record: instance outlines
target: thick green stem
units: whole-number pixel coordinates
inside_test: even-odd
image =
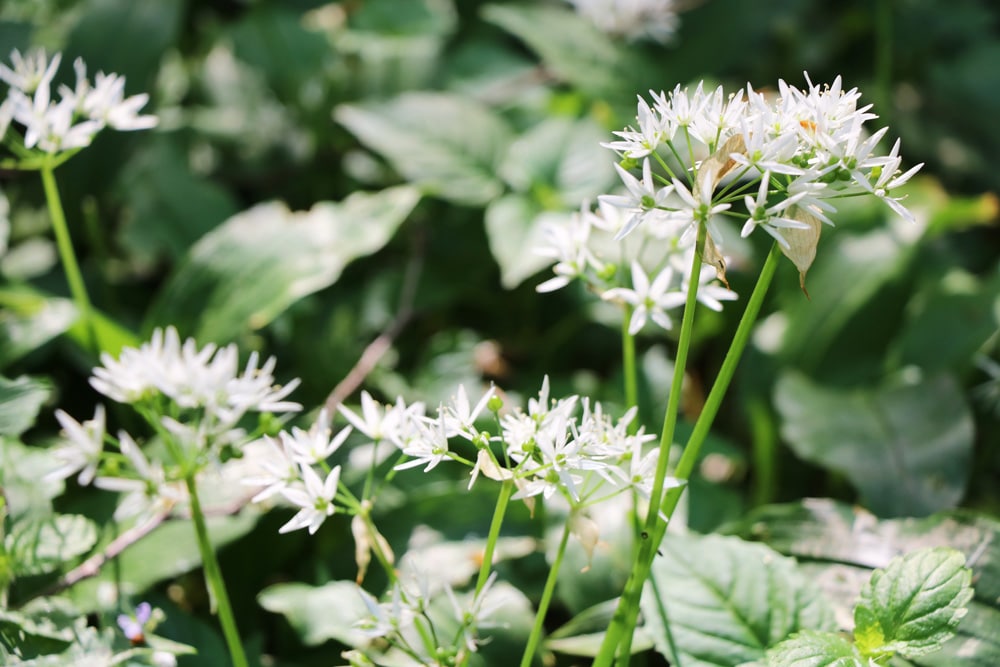
[[[209,538],[207,527],[197,491],[196,482],[193,474],[189,474],[185,479],[190,498],[191,512],[207,584],[215,604],[231,658],[233,667],[248,667],[248,662],[239,635],[226,588],[215,552]]]
[[[780,248],[775,242],[766,260],[723,363],[680,459],[674,474],[677,479],[688,480],[724,397],[749,338],[780,258]],[[632,633],[636,623],[643,584],[648,577],[656,551],[666,531],[667,522],[659,521],[646,535],[635,566],[627,582],[611,625],[607,632],[599,654],[594,663],[594,667],[607,667],[618,653],[621,664],[627,664]],[[685,487],[669,488],[662,505],[662,514],[670,519]],[[620,644],[623,650],[617,651]]]
[[[675,361],[674,372],[659,445],[659,456],[643,536],[629,577],[615,613],[594,663],[595,667],[610,665],[620,644],[622,648],[621,654],[626,662],[630,653],[631,640],[637,615],[638,602],[645,579],[642,565],[651,559],[652,546],[648,536],[659,520],[660,507],[670,450],[678,417],[687,357],[689,350],[697,301],[697,291],[707,231],[705,225],[700,225],[693,257],[686,302]],[[625,604],[632,604],[637,608],[633,611],[626,609]]]
[[[78,310],[83,324],[88,348],[96,354],[100,351],[93,324],[92,308],[77,261],[54,175],[54,167],[47,163],[39,169],[42,180],[57,246],[73,299]]]
[[[540,642],[547,610],[553,596],[556,584],[570,534],[570,522],[567,518],[557,551],[549,572],[538,607],[534,624],[519,667],[530,667],[534,656]]]

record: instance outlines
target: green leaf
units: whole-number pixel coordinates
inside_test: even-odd
[[[173,324],[184,332],[190,332],[200,339],[221,342],[231,340],[245,330],[262,328],[296,301],[335,282],[350,261],[380,249],[391,237],[416,204],[420,196],[414,188],[402,186],[375,193],[354,193],[340,203],[321,202],[307,212],[292,212],[280,201],[261,204],[235,216],[200,240],[191,250],[186,260],[171,277],[150,317],[151,326]]]
[[[71,301],[67,299],[45,296],[33,290],[20,287],[6,286],[0,290],[0,368],[4,367],[46,344],[49,341],[67,331],[77,317],[77,312]]]
[[[549,635],[544,644],[550,650],[570,655],[593,657],[598,654],[605,633],[614,615],[618,602],[618,597],[600,603],[582,611]],[[637,628],[631,646],[633,654],[653,648],[653,643],[646,628],[642,626]],[[563,569],[561,574],[567,573],[569,569]]]
[[[367,640],[359,630],[353,628],[354,623],[367,615],[367,609],[359,592],[359,587],[352,581],[334,581],[317,587],[301,583],[279,584],[269,587],[258,595],[258,602],[265,610],[284,615],[305,645],[314,646],[333,639],[350,646],[360,646]]]
[[[441,93],[414,92],[401,95],[393,99],[365,105],[341,105],[335,109],[334,117],[364,144],[387,160],[403,177],[418,185],[428,193],[459,204],[482,205],[502,193],[502,185],[495,175],[497,166],[510,140],[510,130],[501,118],[488,109],[469,99],[456,95]]]
[[[547,209],[556,206],[577,209],[584,200],[596,198],[600,194],[609,191],[617,179],[614,167],[614,154],[599,144],[610,137],[604,129],[588,118],[574,120],[563,116],[544,120],[516,139],[511,145],[499,168],[499,174],[514,190],[524,193],[534,192],[538,197],[538,203]]]
[[[959,622],[967,613],[967,603],[972,599],[971,570],[965,567],[965,555],[954,549],[940,547],[921,550],[893,559],[885,569],[875,570],[861,594],[861,599],[855,609],[855,638],[857,647],[864,655],[875,657],[897,653],[912,657],[938,650],[945,641],[954,635]]]
[[[768,651],[766,664],[770,667],[787,667],[793,665],[797,667],[866,667],[867,663],[851,643],[843,637],[834,633],[804,630]]]
[[[50,451],[39,447],[29,447],[18,441],[0,436],[0,485],[7,500],[9,511],[9,515],[12,519],[33,514],[47,514],[51,511],[52,499],[62,492],[64,485],[61,481],[46,479],[46,474],[53,470],[56,466]]]
[[[15,523],[6,537],[4,547],[11,562],[14,577],[36,575],[57,570],[62,565],[90,551],[97,542],[97,529],[95,523],[80,515],[57,514],[53,516],[24,519]]]
[[[12,380],[0,376],[0,435],[18,436],[32,426],[42,406],[48,399],[51,393],[51,386],[46,382],[22,376]]]
[[[962,552],[973,571],[975,597],[954,638],[947,642],[941,651],[919,659],[919,664],[929,667],[991,667],[1000,664],[1000,635],[995,631],[1000,625],[1000,520],[970,513],[938,514],[922,519],[879,520],[859,507],[823,499],[811,499],[799,503],[769,506],[755,510],[731,529],[748,538],[763,540],[781,552],[799,558],[803,569],[820,585],[833,602],[842,628],[851,626],[854,605],[873,568],[886,566],[894,555],[934,546],[949,546]]]
[[[643,611],[658,651],[672,661],[689,667],[728,666],[763,658],[767,650],[801,629],[833,629],[833,617],[828,604],[817,586],[799,571],[794,560],[784,557],[765,546],[723,536],[669,535],[661,545],[661,554],[654,562],[651,582],[643,596]]]
[[[775,390],[775,406],[783,420],[781,433],[795,453],[804,459],[845,475],[857,489],[865,505],[880,516],[924,515],[957,505],[964,493],[970,465],[974,433],[972,416],[957,382],[946,374],[910,384],[901,384],[878,389],[836,390],[823,387],[796,373],[785,373],[779,378]]]
[[[643,90],[632,85],[637,72],[645,71],[649,65],[617,44],[588,20],[567,7],[527,4],[493,4],[482,7],[483,18],[520,38],[540,56],[547,69],[580,90],[592,95],[612,99],[628,90],[629,101],[634,100],[635,90]]]
[[[514,193],[492,201],[485,211],[485,226],[491,251],[501,270],[501,284],[508,289],[512,289],[542,269],[553,264],[552,259],[532,252],[532,248],[539,246],[544,238],[543,232],[545,224],[564,224],[572,214],[567,212],[544,212],[529,198]]]

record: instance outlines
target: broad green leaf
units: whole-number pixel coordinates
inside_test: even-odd
[[[51,392],[51,386],[46,382],[22,376],[12,380],[0,376],[0,435],[18,436],[32,426],[42,406],[48,399]]]
[[[862,389],[850,391],[827,388],[816,384],[800,374],[788,372],[779,377],[775,390],[775,405],[783,421],[781,431],[783,437],[797,455],[806,460],[845,475],[857,489],[865,506],[880,516],[924,515],[956,505],[963,496],[969,471],[974,434],[972,416],[957,382],[949,376],[941,375],[910,384],[899,384],[872,390]]]
[[[833,633],[804,630],[768,651],[766,664],[770,667],[788,667],[793,665],[797,667],[867,667],[867,663],[854,646],[846,638]]]
[[[546,208],[557,207],[577,209],[584,200],[593,199],[611,189],[617,179],[613,165],[616,159],[613,153],[599,144],[610,137],[605,130],[588,118],[575,120],[563,117],[545,119],[516,139],[511,145],[499,168],[500,175],[515,191],[534,194],[539,204]]]
[[[659,651],[669,659],[689,667],[727,666],[762,659],[768,649],[803,629],[833,629],[833,618],[829,606],[818,587],[798,570],[794,560],[784,557],[763,545],[721,536],[668,535],[653,566],[651,581],[644,594],[642,606],[649,631]]]
[[[484,5],[482,12],[483,18],[520,38],[539,55],[547,69],[579,89],[592,95],[613,99],[628,90],[630,104],[637,90],[644,90],[633,85],[638,73],[645,72],[649,65],[596,28],[590,21],[566,7],[531,4],[497,4]]]
[[[490,203],[485,212],[485,225],[491,251],[501,270],[501,284],[508,289],[512,289],[542,269],[553,264],[553,259],[534,253],[533,249],[540,246],[544,238],[544,228],[546,224],[564,224],[572,214],[568,212],[546,212],[541,210],[537,204],[527,197],[516,194],[509,194]]]
[[[511,138],[507,124],[490,110],[467,98],[444,93],[414,92],[401,95],[391,100],[359,105],[341,105],[334,110],[335,119],[353,133],[364,144],[387,160],[403,177],[420,186],[426,192],[459,204],[483,205],[502,193],[502,185],[495,175],[496,168]]]
[[[14,523],[6,537],[4,546],[15,577],[41,574],[59,569],[64,564],[90,551],[97,541],[97,529],[94,523],[81,515],[59,514],[51,516],[26,518]]]
[[[283,615],[305,644],[311,646],[318,645],[332,638],[349,646],[361,646],[366,640],[365,635],[352,626],[368,614],[357,585],[351,581],[334,581],[317,587],[299,583],[279,584],[268,587],[258,595],[258,602],[266,610]]]
[[[886,654],[902,653],[910,658],[939,649],[942,643],[953,636],[960,620],[968,613],[966,606],[972,597],[971,570],[965,567],[965,555],[954,549],[940,547],[921,550],[893,559],[885,569],[876,569],[861,593],[861,599],[855,609],[855,638],[857,647],[864,655],[876,657]]]
[[[378,250],[388,241],[419,200],[419,194],[411,187],[402,186],[374,193],[354,193],[340,203],[321,202],[306,212],[292,212],[280,201],[261,204],[235,216],[201,239],[191,250],[186,260],[171,277],[151,315],[151,326],[173,324],[186,333],[192,333],[200,339],[221,342],[231,340],[244,330],[262,328],[296,301],[335,282],[350,261]]]
[[[39,447],[29,447],[15,440],[0,435],[0,485],[7,500],[9,517],[16,520],[20,516],[47,514],[51,511],[52,499],[62,492],[64,485],[59,480],[47,480],[45,475],[56,467],[50,451]]]
[[[47,297],[33,290],[6,286],[0,290],[0,368],[7,366],[12,362],[41,347],[51,340],[66,331],[77,317],[77,312],[71,301],[63,298]]]

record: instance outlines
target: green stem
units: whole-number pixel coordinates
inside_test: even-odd
[[[606,667],[610,665],[620,644],[622,648],[621,654],[626,663],[630,654],[631,640],[638,611],[638,603],[646,576],[643,565],[650,560],[653,546],[647,537],[659,520],[660,507],[670,450],[673,440],[681,400],[686,363],[692,335],[700,272],[707,231],[703,223],[699,228],[693,257],[687,296],[675,361],[674,372],[659,445],[659,456],[645,524],[644,538],[640,543],[634,564],[610,626],[607,631],[594,663],[595,667]],[[636,608],[630,611],[625,605],[632,605]]]
[[[226,588],[215,552],[209,538],[207,527],[199,499],[194,474],[189,474],[185,479],[190,498],[192,518],[194,522],[199,549],[203,564],[206,580],[214,601],[232,661],[233,667],[248,667],[248,662],[239,635]]]
[[[627,303],[624,310],[622,326],[622,349],[624,384],[624,393],[626,409],[636,406],[638,402],[638,395],[635,338],[629,331],[629,326],[632,314],[632,309]],[[633,434],[638,430],[639,419],[634,419],[628,426],[628,432]]]
[[[691,473],[747,343],[779,261],[781,248],[774,243],[759,276],[726,356],[673,475],[680,480],[687,480]],[[661,521],[656,523],[642,544],[638,561],[627,582],[613,620],[593,667],[607,667],[614,657],[618,646],[629,647],[637,618],[643,583],[648,577],[656,551],[666,531],[667,522]],[[685,487],[681,486],[669,489],[663,502],[662,513],[670,519]],[[629,654],[624,650],[619,654],[626,664]]]
[[[492,566],[493,556],[496,546],[508,503],[514,489],[514,483],[510,480],[506,480],[502,483],[500,492],[496,503],[476,584],[475,592],[476,597],[480,594],[488,579]]]
[[[100,351],[93,325],[92,308],[77,261],[54,175],[54,165],[46,163],[39,169],[58,249],[73,299],[84,325],[87,347],[96,354]]]
[[[570,522],[567,518],[557,551],[549,572],[538,607],[533,627],[519,667],[530,667],[537,648],[540,642],[547,610],[552,598],[567,545],[570,532]]]

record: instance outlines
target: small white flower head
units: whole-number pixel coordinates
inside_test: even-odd
[[[631,215],[627,223],[616,235],[616,239],[623,238],[645,220],[661,215],[675,186],[669,185],[660,185],[654,178],[650,158],[643,158],[643,176],[641,181],[618,164],[614,165],[628,193],[627,195],[600,195],[599,201],[627,210]]]
[[[53,99],[51,85],[61,61],[61,54],[55,54],[50,61],[43,50],[39,49],[24,57],[15,49],[11,54],[12,68],[0,63],[0,80],[10,86],[0,111],[0,140],[14,121],[22,127],[24,147],[55,154],[87,147],[100,131],[107,127],[123,131],[149,129],[158,123],[155,115],[139,115],[140,110],[148,101],[148,94],[124,97],[125,79],[119,75],[99,73],[93,86],[86,76],[86,66],[79,57],[74,63],[76,74],[76,87],[59,86],[59,99]]]
[[[621,300],[633,306],[633,312],[629,324],[629,334],[634,336],[644,327],[648,319],[651,319],[664,330],[672,329],[672,321],[665,311],[681,306],[685,303],[685,296],[673,282],[673,272],[670,266],[662,268],[651,283],[638,261],[632,263],[632,288],[613,288],[604,293],[603,298],[607,300]]]
[[[95,368],[90,383],[96,390],[114,400],[125,403],[142,403],[161,393],[182,409],[201,409],[218,421],[221,429],[232,428],[247,411],[283,413],[301,410],[301,405],[284,399],[300,384],[297,378],[283,386],[276,385],[272,372],[276,363],[273,357],[258,369],[258,354],[252,353],[242,373],[238,367],[238,353],[235,343],[219,350],[213,343],[199,349],[194,339],[188,339],[182,344],[175,327],[154,330],[151,340],[136,348],[124,348],[117,359],[106,353],[101,354],[102,366]]]
[[[326,519],[335,513],[334,500],[336,496],[341,467],[336,465],[324,479],[309,465],[300,465],[301,484],[284,488],[280,492],[286,499],[300,508],[296,515],[279,529],[279,533],[285,533],[307,527],[310,534],[314,534]]]
[[[495,386],[491,386],[478,400],[475,406],[471,406],[464,386],[460,385],[450,404],[444,407],[442,417],[446,424],[446,429],[449,436],[458,436],[470,441],[475,441],[479,439],[480,434],[475,428],[475,422],[486,406],[488,402],[495,394]]]
[[[95,477],[94,485],[105,490],[120,492],[125,494],[114,514],[116,521],[138,515],[140,521],[159,513],[170,510],[174,505],[186,498],[186,491],[179,483],[167,482],[162,464],[158,461],[148,461],[139,446],[127,432],[119,431],[118,438],[120,452],[131,467],[127,475]]]
[[[329,414],[325,407],[320,413],[316,421],[308,431],[295,427],[290,432],[282,431],[279,435],[284,450],[289,452],[292,460],[300,464],[309,466],[320,464],[328,459],[332,454],[338,450],[353,430],[352,426],[347,426],[333,435],[330,425]]]
[[[252,498],[250,502],[260,502],[277,494],[290,487],[300,480],[299,464],[293,457],[290,439],[265,437],[248,445],[244,449],[245,457],[252,457],[260,469],[258,474],[249,476],[241,481],[244,485],[263,488]]]
[[[57,410],[55,414],[63,430],[64,442],[54,450],[53,455],[62,465],[46,474],[46,479],[66,479],[79,472],[78,483],[87,486],[94,479],[101,457],[106,429],[104,405],[97,405],[93,418],[80,424],[62,410]]]
[[[415,430],[407,435],[407,440],[400,449],[411,459],[395,466],[396,471],[425,465],[424,472],[429,472],[449,456],[449,425],[442,408],[435,419],[426,418],[411,423]]]

